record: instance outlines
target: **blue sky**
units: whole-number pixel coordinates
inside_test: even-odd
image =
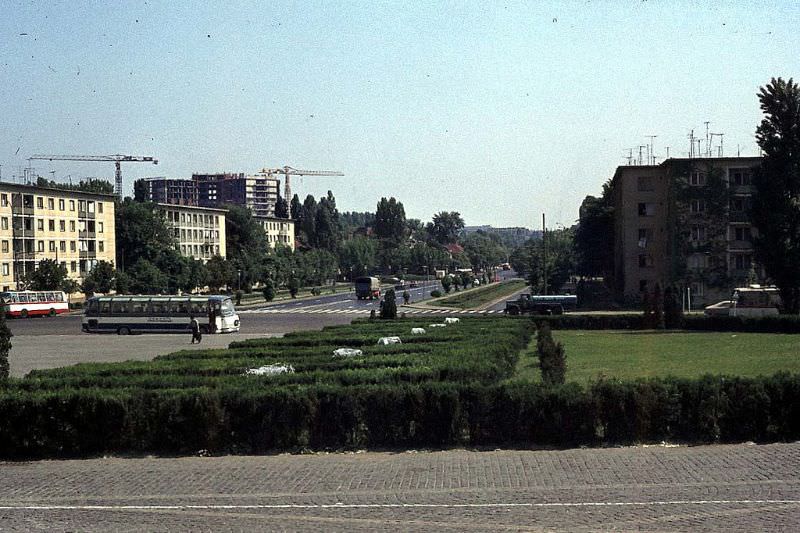
[[[798,77],[800,10],[796,2],[368,2],[16,2],[0,2],[0,163],[3,180],[10,180],[34,153],[147,155],[159,158],[160,165],[124,164],[126,189],[137,176],[189,177],[192,172],[254,172],[265,166],[340,170],[347,176],[294,179],[293,190],[303,196],[333,190],[340,210],[374,210],[380,196],[394,196],[404,203],[408,216],[427,220],[438,210],[457,210],[469,224],[539,227],[543,211],[553,223],[572,224],[584,195],[597,193],[632,148],[646,144],[655,133],[655,155],[686,156],[689,130],[705,138],[705,120],[713,132],[724,132],[725,155],[757,155],[753,132],[761,117],[755,93],[773,76]],[[113,164],[37,161],[33,165],[40,174],[58,178],[113,177]]]

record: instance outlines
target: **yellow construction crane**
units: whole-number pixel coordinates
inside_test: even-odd
[[[284,197],[287,202],[291,202],[291,195],[290,176],[344,176],[342,172],[334,171],[304,170],[299,170],[288,166],[285,166],[281,168],[263,168],[260,173],[272,176],[276,174],[284,174]]]
[[[79,155],[44,155],[38,154],[30,157],[31,160],[68,161],[90,161],[115,162],[115,193],[121,201],[123,195],[122,186],[121,162],[151,162],[158,165],[158,160],[152,157],[144,156],[135,156],[118,154],[101,156]]]

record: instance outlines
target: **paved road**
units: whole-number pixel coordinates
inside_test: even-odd
[[[103,531],[295,530],[304,531],[372,531],[376,530],[433,531],[563,530],[568,531],[624,530],[669,531],[796,531],[800,525],[800,443],[759,446],[664,447],[541,451],[465,451],[288,455],[257,457],[104,459],[0,464],[0,529],[12,531],[56,530]]]

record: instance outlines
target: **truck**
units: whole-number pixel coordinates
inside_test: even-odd
[[[704,309],[705,316],[737,316],[749,318],[778,315],[782,304],[779,290],[775,287],[763,287],[759,285],[751,285],[747,287],[736,288],[733,292],[730,300],[721,301],[716,304],[708,306]]]
[[[379,279],[375,277],[365,276],[355,278],[354,287],[356,296],[358,300],[380,298],[381,294],[381,285]]]
[[[577,305],[577,296],[573,295],[533,295],[525,293],[520,295],[516,300],[507,301],[504,312],[509,315],[533,314],[546,315],[561,315],[567,310],[574,310]]]

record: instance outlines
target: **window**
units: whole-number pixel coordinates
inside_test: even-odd
[[[44,252],[45,250],[45,246],[44,241],[38,241],[37,244],[37,251],[40,252]]]
[[[739,197],[735,197],[730,200],[730,211],[740,213],[749,209],[749,203],[748,199]]]
[[[98,241],[98,252],[104,252],[104,241]]]
[[[59,209],[60,211],[64,211],[65,209],[65,200],[63,199],[59,199]]]
[[[78,211],[81,212],[85,212],[86,210],[86,201],[84,200],[79,200],[78,203]]]
[[[73,273],[75,273],[77,269],[77,265],[76,261],[71,261],[70,264],[70,271]]]
[[[688,257],[688,267],[692,269],[700,269],[705,268],[706,264],[705,255],[693,254]]]
[[[49,211],[50,210],[54,210],[55,208],[55,202],[53,198],[48,198],[47,203]]]
[[[44,231],[44,219],[37,219],[37,227],[38,231]]]
[[[8,198],[7,194],[0,194],[0,206],[5,207],[9,206],[8,205]]]
[[[112,314],[127,314],[129,309],[129,301],[120,301],[116,300],[112,302]]]
[[[691,295],[694,297],[700,297],[704,295],[704,282],[694,282],[690,284]]]
[[[699,199],[701,200],[695,199],[696,200],[691,200],[690,205],[690,212],[695,214],[704,212],[706,207],[705,200]]]
[[[4,230],[7,230],[8,228],[8,218],[6,217],[2,217],[0,220],[0,228]]]
[[[639,216],[654,216],[655,212],[655,203],[638,203],[638,212]]]
[[[729,185],[736,186],[748,186],[751,184],[752,176],[751,170],[747,168],[740,168],[738,169],[729,169]]]
[[[70,241],[70,250],[71,252],[75,252],[76,250],[76,241]]]
[[[75,232],[76,230],[75,222],[76,221],[72,220],[69,222],[70,232]]]
[[[692,186],[702,186],[706,185],[706,174],[698,171],[694,171],[690,173],[689,184]]]
[[[10,271],[9,268],[9,264],[7,263],[3,263],[2,266],[2,275],[5,276],[9,276]]]
[[[99,222],[97,224],[99,234],[104,232],[104,224],[103,222]]]
[[[638,257],[639,268],[649,268],[653,267],[653,257],[648,254],[640,254]]]
[[[641,176],[637,178],[637,191],[653,191],[655,187],[654,186],[654,178],[650,176]],[[274,223],[270,223],[271,229],[274,229]]]
[[[739,241],[751,241],[751,227],[734,227],[734,240]]]
[[[735,269],[740,270],[749,270],[752,265],[752,258],[751,254],[733,254],[733,260]]]
[[[75,202],[74,200],[70,200],[69,203],[70,207],[70,211],[75,211]]]
[[[706,241],[706,226],[691,226],[691,241]]]
[[[103,203],[101,202],[97,202],[97,209],[98,213],[103,213]]]
[[[48,221],[48,230],[51,232],[55,232],[55,220],[51,219],[49,220]]]
[[[653,232],[652,228],[639,228],[638,233],[638,246],[641,248],[647,248],[648,243],[652,240]]]
[[[65,232],[66,230],[66,223],[64,220],[60,220],[59,223],[59,228],[61,232]]]
[[[89,201],[87,202],[88,212],[90,213],[94,213],[95,211],[95,202],[93,201]]]
[[[640,292],[644,292],[647,291],[648,287],[648,280],[639,280],[639,290]]]
[[[61,252],[66,252],[66,241],[63,240],[59,242],[59,248]]]
[[[51,241],[53,240],[49,241],[49,251],[51,252],[55,252],[56,250],[56,241]]]
[[[4,253],[8,253],[9,251],[9,241],[7,240],[3,240],[2,243],[2,252]]]
[[[37,208],[39,209],[43,209],[44,207],[44,198],[42,197],[36,197]]]

